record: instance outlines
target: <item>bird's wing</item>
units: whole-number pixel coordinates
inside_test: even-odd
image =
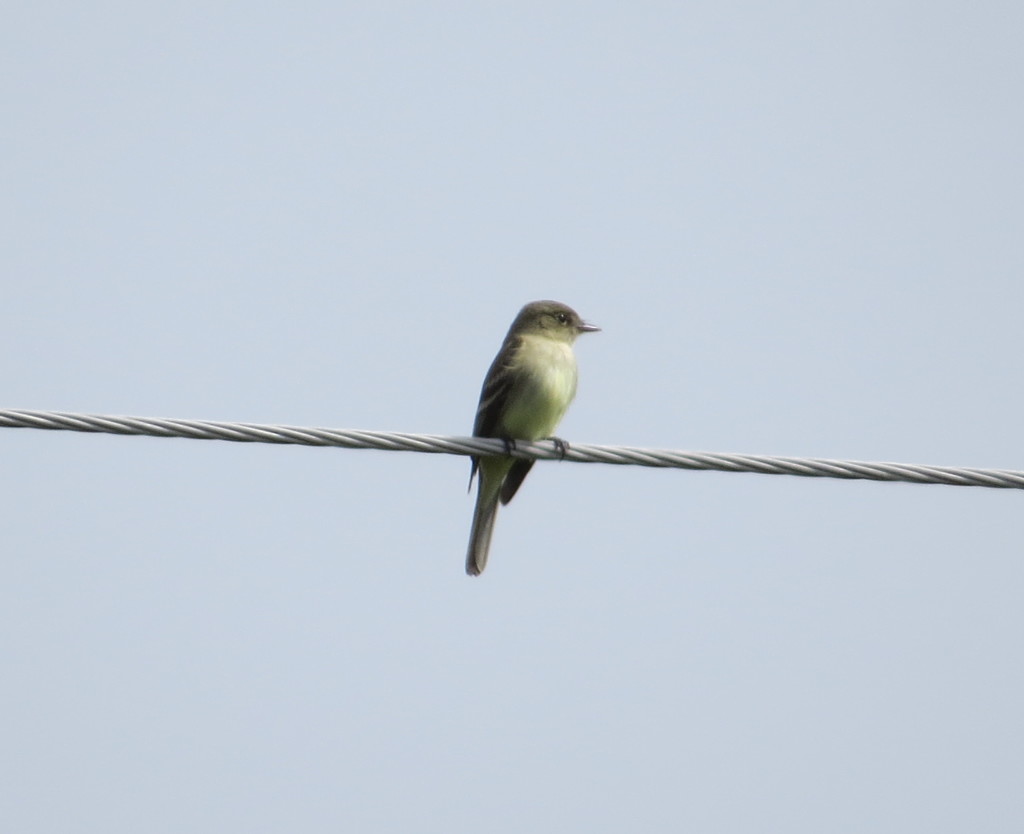
[[[501,487],[499,495],[500,501],[503,505],[508,504],[514,496],[525,478],[533,466],[536,461],[532,460],[518,459],[512,466]]]
[[[474,425],[473,435],[480,437],[501,437],[500,428],[502,413],[516,383],[516,375],[510,371],[517,346],[513,344],[506,344],[495,358],[486,376],[482,388]]]

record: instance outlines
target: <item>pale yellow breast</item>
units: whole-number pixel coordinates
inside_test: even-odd
[[[574,355],[568,343],[543,336],[526,335],[523,339],[513,369],[520,381],[503,416],[503,429],[510,437],[533,440],[551,436],[575,395],[577,384],[577,368]]]

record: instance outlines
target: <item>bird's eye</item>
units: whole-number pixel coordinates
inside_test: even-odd
[[[561,312],[556,315],[557,320],[562,324],[568,324],[569,318],[567,314],[563,312]]]

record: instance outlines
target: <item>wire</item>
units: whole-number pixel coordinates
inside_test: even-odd
[[[499,439],[431,435],[166,418],[151,418],[20,410],[0,410],[0,427],[40,429],[213,440],[336,447],[481,456],[507,454],[524,459],[565,460],[582,463],[596,463],[767,474],[1015,489],[1024,489],[1024,471],[859,461],[664,450],[633,447],[574,444],[563,449],[555,441],[517,442],[511,450]]]

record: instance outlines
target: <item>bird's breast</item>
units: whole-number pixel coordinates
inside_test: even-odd
[[[502,423],[502,429],[510,437],[533,440],[551,436],[575,395],[577,383],[577,367],[570,344],[543,337],[525,336],[512,366],[517,381]]]

